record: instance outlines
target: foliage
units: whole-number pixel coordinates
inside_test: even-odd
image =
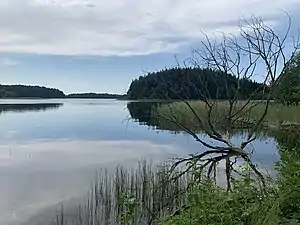
[[[292,220],[300,222],[300,150],[295,148],[293,149],[284,149],[284,147],[281,151],[281,160],[279,168],[278,168],[281,175],[280,184],[279,182],[280,188],[280,195],[282,196],[282,200],[280,205],[281,215],[283,218],[283,220]]]
[[[177,215],[171,216],[161,224],[180,225],[213,225],[217,224],[228,225],[247,224],[252,225],[271,224],[273,225],[278,224],[278,206],[276,200],[276,190],[274,191],[271,187],[269,193],[265,194],[256,186],[254,181],[250,180],[248,177],[234,182],[234,187],[232,192],[228,192],[221,187],[216,186],[211,180],[205,180],[199,183],[194,184],[192,188],[189,190],[188,198],[190,207],[187,207]]]
[[[184,206],[178,213],[170,216],[163,220],[162,224],[178,225],[225,224],[270,225],[282,224],[291,225],[300,225],[300,136],[300,132],[286,130],[272,133],[278,142],[280,150],[281,160],[274,165],[278,172],[277,177],[269,178],[267,184],[264,188],[260,187],[255,179],[251,179],[250,170],[245,166],[243,170],[248,176],[233,180],[233,187],[230,193],[221,187],[216,185],[210,180],[204,180],[200,182],[193,182],[188,191],[188,207]]]
[[[285,124],[289,123],[297,125],[300,121],[299,106],[294,106],[290,107],[279,104],[273,102],[269,104],[267,113],[263,121],[262,125],[269,127],[278,127]],[[184,102],[174,102],[176,103],[160,104],[155,110],[158,117],[161,123],[165,123],[163,116],[169,115],[176,116],[180,122],[190,127],[194,127],[198,124],[194,114],[191,111]],[[247,128],[252,126],[254,122],[258,120],[265,109],[265,103],[257,103],[254,101],[248,104],[245,108],[250,110],[246,113],[241,115],[240,119],[234,122],[235,128]],[[226,115],[229,106],[227,102],[220,102],[214,106],[211,114],[212,120],[216,127],[222,125],[221,123],[223,119]],[[193,101],[189,103],[197,113],[199,117],[203,118],[203,122],[208,117],[206,108],[204,103],[200,101]],[[236,107],[233,112],[238,111],[240,107],[243,107],[243,102],[241,101],[236,104]],[[253,108],[252,105],[257,105]]]
[[[300,130],[296,129],[290,129],[279,132],[273,134],[277,141],[280,149],[281,161],[277,164],[277,168],[280,174],[279,186],[280,188],[280,195],[285,197],[282,200],[280,207],[282,214],[285,220],[287,219],[291,220],[292,219],[300,221],[300,158]]]
[[[198,132],[204,132],[203,127],[200,126],[195,116],[183,102],[179,101],[180,102],[130,102],[126,105],[132,118],[142,124],[145,124],[155,129],[166,130],[177,132],[184,131],[181,127],[163,118],[169,115],[176,117],[178,122]],[[289,123],[297,125],[300,121],[300,106],[293,106],[289,107],[281,104],[273,103],[269,104],[269,109],[263,124],[265,126],[277,128],[281,125],[287,124]],[[264,105],[259,105],[256,107],[252,108],[248,114],[241,118],[240,123],[236,123],[236,128],[247,128],[252,125],[250,122],[256,121],[262,113],[264,109]],[[228,108],[227,102],[221,102],[213,108],[212,119],[216,125],[216,127],[222,128],[219,121],[225,117],[226,108]],[[204,122],[206,122],[205,118],[207,117],[207,111],[203,102],[199,101],[190,101],[190,104],[197,113],[198,116],[202,118]],[[238,103],[238,105],[242,105],[242,103]],[[250,103],[248,107],[252,106]]]
[[[75,94],[70,94],[65,97],[70,98],[90,98],[107,99],[117,99],[124,98],[127,96],[123,95],[114,94],[104,93],[73,93]]]
[[[289,105],[298,105],[300,102],[300,53],[298,52],[292,59],[287,66],[283,73],[278,79],[277,84],[277,88],[275,96],[277,100],[278,101],[284,104]]]
[[[216,99],[225,99],[232,98],[240,84],[240,89],[239,98],[242,99],[248,98],[251,93],[252,93],[262,85],[247,79],[239,79],[232,75],[210,69],[190,68],[173,68],[171,69],[167,69],[152,73],[139,77],[139,79],[133,80],[130,86],[127,94],[129,99],[203,99],[208,94],[206,90],[207,89],[211,98]],[[255,98],[259,98],[259,94],[253,97]],[[229,86],[225,87],[225,84]]]
[[[15,85],[14,85],[0,85],[0,98],[64,98],[65,94],[61,91],[57,89],[44,87],[38,86]]]

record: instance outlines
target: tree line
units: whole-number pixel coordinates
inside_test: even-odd
[[[239,99],[246,99],[255,92],[255,96],[251,99],[260,99],[263,94],[262,90],[267,90],[268,86],[249,79],[239,79],[234,76],[210,69],[190,68],[177,68],[165,69],[155,72],[149,73],[136,79],[131,82],[129,89],[127,93],[127,98],[132,100],[143,99],[196,99],[200,100],[206,97],[217,99],[230,99],[239,87],[239,95]],[[273,99],[280,103],[288,105],[298,105],[300,102],[300,53],[297,53],[278,78],[277,86],[273,94]]]
[[[70,94],[65,97],[70,98],[89,98],[106,99],[117,99],[126,98],[124,97],[126,96],[117,94],[101,93],[73,93],[75,94]]]
[[[127,95],[123,95],[104,93],[77,93],[66,95],[59,89],[51,88],[40,86],[14,85],[0,85],[0,98],[80,98],[127,99],[137,100],[140,99],[186,99],[219,99],[223,100],[232,98],[237,93],[239,93],[238,99],[248,99],[250,95],[252,99],[261,99],[268,87],[264,84],[245,78],[240,79],[230,74],[207,68],[183,68],[175,67],[171,68],[149,73],[136,79],[131,82]],[[300,55],[298,52],[289,63],[283,72],[278,78],[277,87],[272,97],[280,103],[290,105],[300,104]]]
[[[141,76],[137,79],[133,80],[129,88],[127,95],[128,99],[187,99],[200,100],[206,98],[215,99],[228,99],[233,97],[237,93],[236,89],[240,89],[239,94],[239,99],[247,99],[251,94],[256,93],[254,98],[260,99],[262,92],[257,90],[263,90],[263,84],[247,79],[239,79],[232,75],[219,71],[207,68],[206,69],[196,68],[177,68],[166,69],[151,73],[149,73],[145,76]]]
[[[279,76],[278,81],[277,87],[275,91],[275,99],[279,102],[288,105],[298,105],[300,102],[300,53],[298,52],[291,60],[283,72],[281,76]]]
[[[65,94],[60,90],[53,88],[49,88],[41,86],[37,86],[17,85],[0,85],[0,98],[64,98]]]
[[[127,96],[122,95],[105,93],[76,93],[67,95],[62,91],[58,89],[41,86],[16,85],[0,85],[0,98],[89,98],[110,99],[122,99],[126,97]]]

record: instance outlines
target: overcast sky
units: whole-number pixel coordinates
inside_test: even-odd
[[[201,30],[207,33],[222,31],[234,33],[241,18],[247,18],[253,14],[260,16],[271,24],[280,32],[288,22],[283,10],[287,11],[292,17],[294,30],[300,21],[300,0],[156,0],[0,0],[0,84],[34,84],[55,87],[61,89],[66,93],[75,92],[101,92],[124,93],[132,80],[147,71],[151,71],[176,65],[175,55],[182,59],[188,56],[192,48],[196,48],[201,38]]]

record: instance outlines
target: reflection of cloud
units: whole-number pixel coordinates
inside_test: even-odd
[[[6,130],[4,134],[1,135],[1,139],[3,140],[8,139],[12,140],[16,138],[15,137],[20,133],[16,130]],[[0,156],[1,158],[1,153]]]
[[[78,167],[88,165],[94,163],[105,163],[113,161],[121,161],[125,159],[136,158],[147,155],[169,155],[178,151],[171,146],[165,145],[155,144],[148,141],[98,141],[67,140],[63,141],[46,141],[34,142],[16,143],[8,145],[0,145],[0,162],[0,166],[12,166],[14,167],[20,165],[28,167],[34,167],[37,165],[44,165],[42,166],[59,169],[59,166],[66,167]],[[6,154],[4,150],[11,149],[12,155],[9,160],[1,160]]]
[[[44,211],[51,214],[54,206],[63,200],[69,200],[85,194],[90,184],[94,177],[96,169],[105,167],[112,171],[120,163],[128,167],[135,166],[138,160],[144,157],[157,161],[158,160],[168,159],[177,153],[186,155],[187,153],[176,147],[170,145],[160,144],[156,144],[149,141],[117,141],[77,140],[49,141],[29,142],[25,142],[0,145],[0,218],[3,223],[16,225],[34,215]],[[221,184],[225,184],[224,167],[224,160],[218,165],[218,179]],[[25,225],[36,225],[30,222]]]
[[[9,58],[1,58],[0,60],[0,64],[3,66],[12,67],[17,66],[19,63],[16,61]]]
[[[156,144],[146,141],[96,141],[66,140],[64,141],[51,141],[29,142],[0,145],[0,207],[0,221],[5,224],[18,224],[45,208],[53,206],[62,200],[65,200],[85,194],[94,176],[95,169],[105,167],[112,170],[118,164],[122,164],[130,166],[136,165],[137,161],[144,157],[150,158],[156,160],[162,160],[172,154],[177,152],[178,150],[171,146]]]

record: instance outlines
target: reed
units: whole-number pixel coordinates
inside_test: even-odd
[[[166,164],[155,166],[145,160],[138,163],[138,166],[134,169],[127,169],[121,166],[117,167],[114,174],[104,169],[99,171],[88,194],[88,198],[85,204],[79,206],[76,212],[72,215],[65,215],[63,208],[58,212],[56,225],[101,225],[105,224],[116,225],[122,224],[129,225],[157,224],[158,221],[172,214],[188,201],[186,192],[189,181],[189,176],[188,174],[170,183],[169,168]]]

